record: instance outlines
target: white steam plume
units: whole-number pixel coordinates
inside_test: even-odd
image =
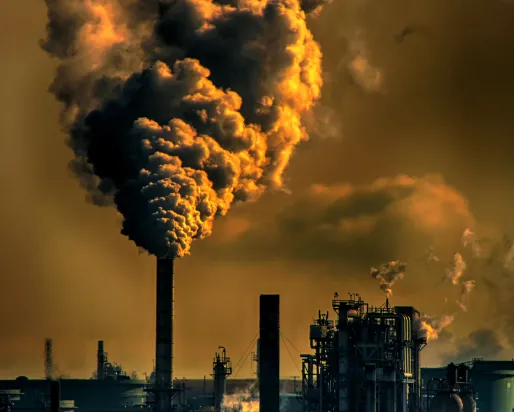
[[[47,38],[41,46],[60,62],[50,90],[63,105],[62,121],[75,156],[71,166],[93,203],[103,205],[114,203],[124,218],[122,232],[138,246],[159,257],[180,257],[189,253],[193,239],[200,239],[210,235],[215,217],[226,214],[234,202],[256,199],[268,187],[283,188],[282,176],[296,145],[308,138],[301,121],[319,98],[322,84],[321,52],[306,24],[306,12],[319,11],[324,2],[319,0],[166,0],[46,0],[48,12]]]

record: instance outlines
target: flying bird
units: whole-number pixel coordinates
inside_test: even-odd
[[[395,34],[394,36],[395,40],[397,43],[401,43],[409,36],[415,33],[416,31],[413,26],[408,25],[403,28],[400,32]]]

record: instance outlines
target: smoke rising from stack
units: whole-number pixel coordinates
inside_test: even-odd
[[[452,324],[454,320],[454,316],[448,315],[444,315],[436,317],[433,317],[426,314],[421,314],[415,321],[415,325],[417,332],[418,336],[424,338],[428,341],[434,340],[438,339],[442,331],[447,327]]]
[[[62,122],[75,157],[70,165],[93,204],[106,205],[114,203],[124,218],[122,232],[138,246],[159,257],[180,257],[190,253],[192,239],[200,239],[210,235],[215,217],[226,214],[233,203],[255,199],[267,188],[284,188],[282,176],[296,145],[309,138],[302,124],[302,116],[309,112],[321,94],[321,52],[305,22],[306,12],[319,11],[324,1],[275,1],[246,0],[234,1],[186,0],[165,2],[158,13],[156,2],[117,0],[46,0],[48,11],[48,35],[41,47],[60,61],[51,91],[63,105]]]
[[[396,281],[403,278],[405,274],[406,264],[397,260],[384,264],[381,265],[377,268],[371,267],[371,276],[379,281],[381,290],[385,293],[387,297],[392,297],[392,287]]]

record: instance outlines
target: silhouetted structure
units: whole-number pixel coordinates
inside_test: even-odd
[[[48,338],[46,339],[45,340],[44,359],[45,373],[45,379],[51,380],[53,378],[54,374],[54,370],[53,349],[53,343],[52,339]]]
[[[105,377],[105,368],[106,358],[104,348],[104,343],[103,339],[98,341],[97,354],[97,369],[96,378],[102,381]]]
[[[213,362],[213,372],[212,376],[214,379],[214,406],[216,412],[221,412],[222,410],[223,399],[226,392],[226,385],[227,377],[232,374],[232,368],[230,358],[226,354],[226,349],[220,346],[219,348],[223,351],[220,353],[216,353]]]
[[[173,322],[174,310],[173,306],[174,302],[174,263],[173,259],[157,259],[156,294],[156,349],[155,372],[155,380],[154,385],[151,391],[154,395],[154,407],[156,412],[168,412],[171,408],[171,404],[173,396],[172,380],[173,366]]]
[[[280,354],[279,304],[279,295],[260,295],[260,327],[259,350],[259,380],[260,402],[260,410],[267,412],[279,412],[280,406],[280,380],[279,376]]]
[[[60,382],[57,380],[54,380],[50,381],[50,412],[60,412]]]

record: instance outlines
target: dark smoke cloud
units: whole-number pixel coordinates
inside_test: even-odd
[[[474,358],[496,359],[500,356],[506,348],[499,333],[495,330],[482,328],[471,332],[465,339],[461,340],[457,343],[455,352],[446,354],[443,358],[443,363],[456,362],[464,362],[472,360]]]
[[[468,222],[473,222],[473,217],[463,196],[445,183],[440,176],[427,176],[418,178],[400,175],[394,178],[381,178],[370,184],[362,185],[314,185],[301,196],[276,213],[269,222],[257,225],[249,223],[244,234],[240,234],[228,248],[233,256],[234,247],[247,259],[287,258],[357,264],[364,270],[368,270],[370,262],[388,261],[392,255],[404,259],[410,246],[419,260],[419,251],[433,244],[454,246],[459,244],[461,234]]]
[[[64,105],[63,125],[70,135],[70,145],[76,157],[71,166],[95,204],[107,204],[113,200],[124,219],[122,233],[153,255],[178,257],[189,253],[192,240],[210,235],[214,218],[226,214],[232,203],[256,199],[267,187],[284,188],[282,177],[295,146],[308,138],[301,117],[309,112],[321,94],[321,52],[306,25],[305,12],[318,11],[323,1],[306,1],[302,11],[300,0],[269,1],[245,0],[238,1],[186,0],[162,2],[158,8],[156,2],[115,0],[91,1],[48,0],[48,37],[42,47],[61,61],[51,90]]]

